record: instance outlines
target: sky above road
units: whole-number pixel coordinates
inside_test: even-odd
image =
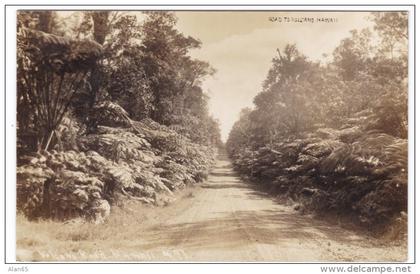
[[[271,65],[271,59],[277,55],[276,48],[282,49],[287,43],[295,43],[300,51],[314,61],[326,59],[324,54],[331,56],[332,52],[342,39],[349,36],[352,29],[360,29],[371,26],[367,12],[207,12],[176,12],[178,19],[178,28],[185,34],[199,39],[202,43],[202,48],[191,53],[194,57],[207,61],[217,70],[216,74],[205,81],[203,87],[210,97],[210,113],[219,120],[223,141],[226,139],[233,124],[239,117],[240,110],[246,107],[253,107],[253,97],[261,91],[261,85]]]

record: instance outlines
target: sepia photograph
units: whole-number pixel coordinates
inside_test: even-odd
[[[26,263],[40,262],[233,263],[406,263],[409,259],[409,190],[414,181],[409,178],[409,101],[410,41],[409,9],[359,9],[351,10],[311,9],[241,10],[225,9],[125,9],[99,8],[34,9],[18,7],[15,15],[16,59],[16,92],[11,94],[15,101],[16,169],[12,175],[16,177],[16,230],[7,232],[16,235],[15,262]]]

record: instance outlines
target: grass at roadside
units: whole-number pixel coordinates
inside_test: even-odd
[[[66,222],[60,222],[49,220],[30,221],[22,215],[18,214],[16,221],[16,257],[18,261],[124,261],[136,261],[153,260],[154,255],[142,251],[142,232],[145,227],[157,225],[163,220],[159,218],[160,213],[168,203],[163,203],[159,208],[142,204],[138,202],[130,202],[118,207],[113,207],[110,216],[101,224],[96,224],[77,219]],[[176,199],[182,199],[192,197],[193,187],[177,192]]]

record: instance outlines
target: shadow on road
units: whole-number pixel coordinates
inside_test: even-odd
[[[180,222],[168,224],[162,224],[147,231],[145,237],[149,240],[140,247],[145,249],[160,246],[175,247],[180,246],[199,249],[204,246],[208,248],[215,247],[233,248],[254,243],[276,245],[286,244],[293,240],[299,243],[306,240],[310,241],[326,239],[331,239],[348,242],[358,242],[359,247],[362,243],[362,239],[350,233],[345,233],[342,228],[301,215],[289,207],[278,204],[273,196],[261,190],[261,186],[243,180],[224,162],[210,174],[209,179],[200,186],[207,191],[211,191],[208,195],[212,197],[216,196],[219,202],[235,205],[232,209],[224,210],[226,206],[220,208],[220,212],[215,211],[213,215],[199,215],[204,213],[197,213],[199,218],[195,217],[193,222]],[[248,201],[249,210],[237,210],[237,208],[245,208],[236,205]],[[257,207],[250,206],[255,202]]]
[[[257,242],[260,244],[278,244],[287,243],[291,240],[301,241],[317,239],[332,239],[349,243],[354,242],[359,245],[363,244],[362,239],[352,237],[336,227],[331,227],[324,223],[318,222],[303,216],[288,212],[280,212],[272,210],[264,210],[259,212],[253,211],[239,211],[227,214],[223,217],[213,218],[199,222],[187,223],[179,223],[171,225],[161,225],[149,231],[153,231],[153,233],[148,232],[147,238],[150,242],[142,246],[142,248],[154,247],[158,245],[171,247],[175,247],[181,244],[186,247],[199,249],[204,246],[208,247],[228,247],[243,246],[244,242],[244,234],[248,235],[247,243]],[[254,240],[252,235],[259,235]]]

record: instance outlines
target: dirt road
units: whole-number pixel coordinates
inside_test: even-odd
[[[357,232],[300,214],[287,205],[283,205],[264,193],[257,190],[249,184],[243,181],[234,173],[228,160],[222,155],[213,171],[206,182],[186,191],[173,203],[166,207],[157,208],[137,209],[130,215],[115,213],[113,218],[103,225],[48,223],[23,223],[18,225],[17,236],[17,260],[28,261],[36,260],[71,261],[211,261],[250,262],[254,261],[277,262],[321,262],[354,261],[362,262],[373,261],[406,261],[406,250],[403,246],[385,245],[361,232]]]
[[[151,260],[222,261],[279,261],[286,262],[309,261],[404,261],[406,257],[405,249],[401,247],[388,247],[381,245],[378,241],[327,223],[296,212],[289,206],[282,205],[276,202],[264,193],[257,191],[248,184],[242,181],[233,171],[229,161],[222,155],[207,182],[201,185],[201,189],[193,192],[192,196],[160,211],[159,216],[155,216],[155,225],[151,225],[141,233],[142,243],[138,247],[149,255]]]

